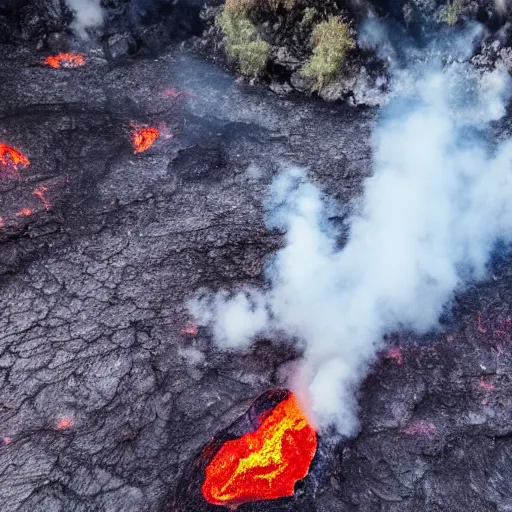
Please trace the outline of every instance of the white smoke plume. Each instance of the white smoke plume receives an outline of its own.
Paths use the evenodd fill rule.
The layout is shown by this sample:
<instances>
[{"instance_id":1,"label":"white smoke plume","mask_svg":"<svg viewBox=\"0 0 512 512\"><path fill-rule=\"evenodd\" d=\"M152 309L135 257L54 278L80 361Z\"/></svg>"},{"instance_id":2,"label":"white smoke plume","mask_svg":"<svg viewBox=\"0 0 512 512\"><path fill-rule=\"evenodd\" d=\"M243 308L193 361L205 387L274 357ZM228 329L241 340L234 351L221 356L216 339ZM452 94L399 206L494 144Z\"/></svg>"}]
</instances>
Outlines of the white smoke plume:
<instances>
[{"instance_id":1,"label":"white smoke plume","mask_svg":"<svg viewBox=\"0 0 512 512\"><path fill-rule=\"evenodd\" d=\"M503 14L507 13L508 7L508 1L506 0L494 0L495 7L497 11L501 14Z\"/></svg>"},{"instance_id":2,"label":"white smoke plume","mask_svg":"<svg viewBox=\"0 0 512 512\"><path fill-rule=\"evenodd\" d=\"M103 23L104 19L104 13L99 0L66 0L69 7L74 12L74 19L71 27L80 38L84 39L88 39L88 30L100 27Z\"/></svg>"},{"instance_id":3,"label":"white smoke plume","mask_svg":"<svg viewBox=\"0 0 512 512\"><path fill-rule=\"evenodd\" d=\"M257 335L284 332L300 341L304 351L304 364L313 411L320 425L335 424L342 435L353 435L358 427L354 393L381 344L383 334L404 328L423 333L437 326L440 315L453 296L465 283L485 278L488 259L496 240L512 241L512 139L491 148L486 142L487 124L504 116L511 89L509 74L500 70L480 75L463 62L425 72L386 106L374 132L373 149L373 176L366 180L363 197L348 223L349 235L344 248L336 246L336 235L328 224L325 203L318 188L307 181L303 172L295 169L276 179L272 192L271 222L286 226L286 246L279 251L268 272L269 284L268 291L249 289L232 296L227 293L199 295L189 305L200 323L212 326L217 343L224 348L247 347Z\"/></svg>"}]
</instances>

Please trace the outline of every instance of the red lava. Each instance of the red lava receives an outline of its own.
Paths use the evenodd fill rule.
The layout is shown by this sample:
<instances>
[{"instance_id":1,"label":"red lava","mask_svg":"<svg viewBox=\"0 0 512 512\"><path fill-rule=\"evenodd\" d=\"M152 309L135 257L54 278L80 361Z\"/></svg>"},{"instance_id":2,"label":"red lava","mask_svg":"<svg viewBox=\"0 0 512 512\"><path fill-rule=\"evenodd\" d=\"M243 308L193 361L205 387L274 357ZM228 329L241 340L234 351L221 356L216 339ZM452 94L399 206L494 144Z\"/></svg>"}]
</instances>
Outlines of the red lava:
<instances>
[{"instance_id":1,"label":"red lava","mask_svg":"<svg viewBox=\"0 0 512 512\"><path fill-rule=\"evenodd\" d=\"M19 217L26 217L30 216L34 213L33 210L32 210L28 208L24 208L20 210L19 210L15 215Z\"/></svg>"},{"instance_id":2,"label":"red lava","mask_svg":"<svg viewBox=\"0 0 512 512\"><path fill-rule=\"evenodd\" d=\"M16 149L12 147L2 143L0 143L0 165L8 170L10 169L18 172L20 167L26 167L30 165L29 159L22 153Z\"/></svg>"},{"instance_id":3,"label":"red lava","mask_svg":"<svg viewBox=\"0 0 512 512\"><path fill-rule=\"evenodd\" d=\"M153 127L138 125L132 123L131 125L133 129L132 136L132 143L135 154L143 152L149 149L153 145L160 135L158 128Z\"/></svg>"},{"instance_id":4,"label":"red lava","mask_svg":"<svg viewBox=\"0 0 512 512\"><path fill-rule=\"evenodd\" d=\"M202 490L203 495L210 504L234 507L251 501L270 500L293 495L296 482L304 478L309 473L309 467L317 449L316 432L308 422L295 397L291 393L288 398L279 403L263 421L258 429L233 440L229 440L224 443L206 468L206 475Z\"/></svg>"},{"instance_id":5,"label":"red lava","mask_svg":"<svg viewBox=\"0 0 512 512\"><path fill-rule=\"evenodd\" d=\"M47 211L51 208L51 204L49 200L46 198L45 194L48 190L47 186L42 185L41 186L37 188L33 191L33 195L34 195L40 199L44 205Z\"/></svg>"},{"instance_id":6,"label":"red lava","mask_svg":"<svg viewBox=\"0 0 512 512\"><path fill-rule=\"evenodd\" d=\"M74 423L72 418L66 417L62 417L57 420L55 427L58 430L66 430L72 427Z\"/></svg>"},{"instance_id":7,"label":"red lava","mask_svg":"<svg viewBox=\"0 0 512 512\"><path fill-rule=\"evenodd\" d=\"M486 381L484 376L481 376L480 385L481 388L487 391L491 391L495 390L495 385Z\"/></svg>"},{"instance_id":8,"label":"red lava","mask_svg":"<svg viewBox=\"0 0 512 512\"><path fill-rule=\"evenodd\" d=\"M71 68L84 66L86 63L85 56L82 54L66 53L59 53L59 54L52 56L47 57L43 63L55 69L63 67Z\"/></svg>"},{"instance_id":9,"label":"red lava","mask_svg":"<svg viewBox=\"0 0 512 512\"><path fill-rule=\"evenodd\" d=\"M384 357L386 359L393 360L396 364L401 365L402 365L404 361L402 349L398 347L394 347L389 349L389 350L385 352Z\"/></svg>"}]
</instances>

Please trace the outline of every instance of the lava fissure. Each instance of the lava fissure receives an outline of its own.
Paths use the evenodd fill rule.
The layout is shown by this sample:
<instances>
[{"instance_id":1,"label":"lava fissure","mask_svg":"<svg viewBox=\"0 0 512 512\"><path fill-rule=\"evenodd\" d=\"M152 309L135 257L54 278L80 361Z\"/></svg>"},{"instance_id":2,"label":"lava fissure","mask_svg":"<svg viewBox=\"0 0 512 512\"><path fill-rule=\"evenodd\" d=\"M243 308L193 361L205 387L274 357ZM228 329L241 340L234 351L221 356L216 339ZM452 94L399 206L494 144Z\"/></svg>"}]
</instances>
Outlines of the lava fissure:
<instances>
[{"instance_id":1,"label":"lava fissure","mask_svg":"<svg viewBox=\"0 0 512 512\"><path fill-rule=\"evenodd\" d=\"M55 69L62 68L72 68L84 66L86 62L85 56L83 54L67 53L59 53L59 54L47 57L43 63Z\"/></svg>"}]
</instances>

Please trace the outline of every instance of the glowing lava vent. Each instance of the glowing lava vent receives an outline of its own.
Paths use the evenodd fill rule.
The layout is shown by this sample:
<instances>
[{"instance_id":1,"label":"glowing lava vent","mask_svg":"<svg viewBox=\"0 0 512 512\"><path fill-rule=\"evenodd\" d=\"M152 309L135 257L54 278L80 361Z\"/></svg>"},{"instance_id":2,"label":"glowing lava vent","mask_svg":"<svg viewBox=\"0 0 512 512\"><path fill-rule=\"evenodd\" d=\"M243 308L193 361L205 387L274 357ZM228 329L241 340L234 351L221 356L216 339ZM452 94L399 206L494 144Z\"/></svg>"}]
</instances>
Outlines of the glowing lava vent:
<instances>
[{"instance_id":1,"label":"glowing lava vent","mask_svg":"<svg viewBox=\"0 0 512 512\"><path fill-rule=\"evenodd\" d=\"M71 68L84 66L86 63L85 56L82 54L66 53L59 53L58 55L50 56L44 60L44 64L45 64L53 68Z\"/></svg>"},{"instance_id":2,"label":"glowing lava vent","mask_svg":"<svg viewBox=\"0 0 512 512\"><path fill-rule=\"evenodd\" d=\"M260 417L261 422L257 430L243 435L237 439L227 441L222 445L205 470L206 475L202 490L204 498L211 504L232 507L251 501L270 500L293 495L295 483L306 476L317 447L316 432L309 423L293 394L288 393L286 398Z\"/></svg>"},{"instance_id":3,"label":"glowing lava vent","mask_svg":"<svg viewBox=\"0 0 512 512\"><path fill-rule=\"evenodd\" d=\"M24 154L17 150L5 144L0 143L0 166L9 170L14 170L16 173L19 169L19 167L26 167L30 165L30 161Z\"/></svg>"},{"instance_id":4,"label":"glowing lava vent","mask_svg":"<svg viewBox=\"0 0 512 512\"><path fill-rule=\"evenodd\" d=\"M145 126L140 126L133 123L131 125L133 129L132 136L132 143L135 153L140 153L145 151L149 149L154 143L160 135L159 131L157 128Z\"/></svg>"}]
</instances>

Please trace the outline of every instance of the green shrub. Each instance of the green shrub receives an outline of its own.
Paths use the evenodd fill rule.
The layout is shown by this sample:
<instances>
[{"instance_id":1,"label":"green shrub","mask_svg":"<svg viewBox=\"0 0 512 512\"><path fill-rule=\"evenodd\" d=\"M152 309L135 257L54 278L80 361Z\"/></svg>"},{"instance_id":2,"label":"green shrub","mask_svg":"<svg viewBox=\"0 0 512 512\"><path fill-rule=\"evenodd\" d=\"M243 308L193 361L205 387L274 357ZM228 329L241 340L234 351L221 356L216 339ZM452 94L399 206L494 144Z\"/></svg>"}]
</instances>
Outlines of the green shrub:
<instances>
[{"instance_id":1,"label":"green shrub","mask_svg":"<svg viewBox=\"0 0 512 512\"><path fill-rule=\"evenodd\" d=\"M355 41L353 35L353 31L345 21L336 17L330 17L327 21L317 24L313 31L311 40L313 47L313 54L302 69L303 76L316 79L314 89L319 90L329 83L338 73L347 56L348 52L355 47Z\"/></svg>"},{"instance_id":2,"label":"green shrub","mask_svg":"<svg viewBox=\"0 0 512 512\"><path fill-rule=\"evenodd\" d=\"M314 19L317 14L317 10L313 7L306 7L303 12L302 21L301 19L300 24L301 28L307 28L313 23Z\"/></svg>"},{"instance_id":3,"label":"green shrub","mask_svg":"<svg viewBox=\"0 0 512 512\"><path fill-rule=\"evenodd\" d=\"M239 64L241 74L255 77L259 75L265 70L270 51L270 45L266 42L262 40L256 40L243 45L240 49L238 54Z\"/></svg>"},{"instance_id":4,"label":"green shrub","mask_svg":"<svg viewBox=\"0 0 512 512\"><path fill-rule=\"evenodd\" d=\"M224 11L227 11L232 14L245 14L249 11L255 8L258 4L259 0L226 0L224 8Z\"/></svg>"},{"instance_id":5,"label":"green shrub","mask_svg":"<svg viewBox=\"0 0 512 512\"><path fill-rule=\"evenodd\" d=\"M462 12L462 0L454 0L445 6L443 17L443 21L450 25L455 25L459 20L460 16Z\"/></svg>"},{"instance_id":6,"label":"green shrub","mask_svg":"<svg viewBox=\"0 0 512 512\"><path fill-rule=\"evenodd\" d=\"M234 63L238 64L241 74L248 76L257 76L262 73L266 66L269 56L271 47L268 43L260 39L256 28L250 20L240 11L235 11L228 9L226 3L226 7L217 17L216 22L223 32L226 52L229 60Z\"/></svg>"}]
</instances>

